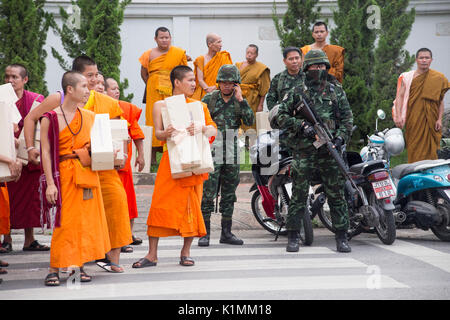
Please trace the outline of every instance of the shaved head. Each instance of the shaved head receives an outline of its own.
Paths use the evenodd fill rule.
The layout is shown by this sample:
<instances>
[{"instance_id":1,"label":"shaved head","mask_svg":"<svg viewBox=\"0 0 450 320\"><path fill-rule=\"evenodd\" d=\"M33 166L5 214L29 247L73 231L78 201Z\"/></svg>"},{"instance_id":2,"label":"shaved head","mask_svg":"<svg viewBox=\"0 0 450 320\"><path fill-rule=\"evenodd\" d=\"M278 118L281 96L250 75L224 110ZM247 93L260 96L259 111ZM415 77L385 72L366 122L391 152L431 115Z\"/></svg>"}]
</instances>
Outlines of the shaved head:
<instances>
[{"instance_id":1,"label":"shaved head","mask_svg":"<svg viewBox=\"0 0 450 320\"><path fill-rule=\"evenodd\" d=\"M63 75L62 82L62 87L65 95L66 93L67 95L67 87L70 86L74 88L76 87L79 82L86 79L82 74L76 71L68 71Z\"/></svg>"},{"instance_id":2,"label":"shaved head","mask_svg":"<svg viewBox=\"0 0 450 320\"><path fill-rule=\"evenodd\" d=\"M206 42L208 46L209 44L214 42L221 38L218 34L213 33L209 33L206 37Z\"/></svg>"}]
</instances>

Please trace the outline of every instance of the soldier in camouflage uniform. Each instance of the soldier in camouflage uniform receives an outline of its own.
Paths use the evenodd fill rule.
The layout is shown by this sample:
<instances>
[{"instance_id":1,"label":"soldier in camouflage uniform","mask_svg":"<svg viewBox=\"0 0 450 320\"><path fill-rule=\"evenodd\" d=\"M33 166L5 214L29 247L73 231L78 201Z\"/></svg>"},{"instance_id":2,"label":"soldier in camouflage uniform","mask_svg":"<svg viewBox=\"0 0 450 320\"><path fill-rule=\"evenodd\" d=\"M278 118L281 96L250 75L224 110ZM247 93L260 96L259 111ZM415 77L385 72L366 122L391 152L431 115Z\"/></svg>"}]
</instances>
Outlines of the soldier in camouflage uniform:
<instances>
[{"instance_id":1,"label":"soldier in camouflage uniform","mask_svg":"<svg viewBox=\"0 0 450 320\"><path fill-rule=\"evenodd\" d=\"M219 70L217 77L217 81L219 89L207 94L203 97L202 102L206 103L213 120L217 124L218 134L212 146L212 152L214 160L214 172L209 174L209 179L204 182L203 196L201 207L207 231L207 235L199 239L198 246L209 246L210 232L210 216L214 209L214 201L218 193L218 187L221 190L220 211L222 215L221 225L222 229L220 243L225 243L237 245L242 245L243 241L231 233L232 219L234 208L234 203L237 200L235 192L239 182L239 174L240 170L239 157L239 148L237 142L238 130L242 123L248 126L252 125L254 121L254 114L247 101L243 98L241 90L239 86L241 79L239 71L235 65L224 65Z\"/></svg>"},{"instance_id":2,"label":"soldier in camouflage uniform","mask_svg":"<svg viewBox=\"0 0 450 320\"><path fill-rule=\"evenodd\" d=\"M337 252L351 252L346 238L346 234L349 226L348 211L344 195L344 187L345 181L336 162L331 156L325 146L316 149L313 145L315 138L315 132L313 126L293 111L303 95L309 103L309 107L313 108L330 130L334 137L334 143L338 149L350 139L353 122L353 115L344 91L341 86L334 85L326 79L330 64L324 52L320 50L312 50L305 55L304 65L305 77L305 83L292 89L279 105L275 124L280 128L287 129L289 142L293 150L292 175L293 184L292 189L292 196L289 207L286 225L288 232L288 240L287 251L294 252L299 250L299 233L301 221L301 215L305 215L305 209L309 188L313 173L318 170L325 189L333 225L336 230L336 236Z\"/></svg>"}]
</instances>

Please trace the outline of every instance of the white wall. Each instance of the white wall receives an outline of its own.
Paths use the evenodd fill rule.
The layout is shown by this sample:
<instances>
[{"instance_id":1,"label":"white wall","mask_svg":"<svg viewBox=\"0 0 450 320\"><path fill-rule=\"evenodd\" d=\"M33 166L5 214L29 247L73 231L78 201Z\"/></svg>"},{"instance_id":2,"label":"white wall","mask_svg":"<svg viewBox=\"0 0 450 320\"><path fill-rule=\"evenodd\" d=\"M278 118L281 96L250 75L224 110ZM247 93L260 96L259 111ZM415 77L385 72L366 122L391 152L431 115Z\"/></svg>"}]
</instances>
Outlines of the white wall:
<instances>
[{"instance_id":1,"label":"white wall","mask_svg":"<svg viewBox=\"0 0 450 320\"><path fill-rule=\"evenodd\" d=\"M173 44L184 48L193 59L207 51L205 39L207 33L216 32L223 37L223 49L229 51L234 62L243 61L246 46L252 42L260 47L259 60L270 67L272 76L284 69L279 42L271 19L273 0L246 1L178 0L152 1L140 0L131 2L125 12L125 19L121 28L122 48L121 77L128 78L130 86L125 93L134 93L133 103L145 109L141 102L145 86L140 77L140 66L138 59L143 52L155 46L153 38L155 29L160 26L166 26L171 30L173 37ZM416 19L405 47L413 54L420 46L432 49L434 60L431 67L450 77L450 62L448 58L450 50L450 1L429 0L421 1L411 1L411 6L416 7ZM46 78L50 93L59 90L62 71L51 54L50 47L52 46L63 52L60 42L53 33L49 32L46 48L48 52ZM322 13L329 18L332 26L331 11L336 6L335 1L325 0L320 2L322 7ZM68 1L48 1L47 7L49 11L57 13L57 5L69 6ZM286 9L285 1L277 1L280 13ZM446 108L450 108L449 93L445 100ZM139 122L146 122L143 115Z\"/></svg>"}]
</instances>

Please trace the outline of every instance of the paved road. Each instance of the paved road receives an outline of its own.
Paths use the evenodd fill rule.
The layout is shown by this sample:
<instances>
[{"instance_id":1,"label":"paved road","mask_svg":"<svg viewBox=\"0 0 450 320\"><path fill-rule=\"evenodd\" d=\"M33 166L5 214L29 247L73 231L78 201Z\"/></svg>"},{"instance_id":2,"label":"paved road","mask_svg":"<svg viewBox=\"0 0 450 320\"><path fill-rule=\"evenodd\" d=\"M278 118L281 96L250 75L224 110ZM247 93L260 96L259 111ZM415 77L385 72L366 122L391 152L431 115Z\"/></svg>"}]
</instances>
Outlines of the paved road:
<instances>
[{"instance_id":1,"label":"paved road","mask_svg":"<svg viewBox=\"0 0 450 320\"><path fill-rule=\"evenodd\" d=\"M146 240L143 245L134 247L135 252L121 255L121 264L127 271L122 274L107 273L92 263L86 264L85 270L94 277L92 282L78 287L66 281L67 275L62 275L62 286L49 289L42 284L47 272L49 253L31 253L22 251L23 236L19 231L13 234L13 252L8 255L0 255L0 259L10 262L9 274L1 276L4 280L0 287L0 300L9 299L128 299L195 300L218 299L222 300L259 299L277 300L308 299L450 299L450 245L437 240L432 233L418 230L398 230L399 237L392 246L383 246L376 236L365 234L351 240L353 252L349 254L336 253L333 235L326 229L315 229L315 239L312 247L301 247L300 253L286 253L285 248L287 240L283 236L275 243L274 237L254 223L249 207L250 195L247 191L250 185L242 185L239 190L235 218L236 234L245 240L244 246L238 247L218 244L220 217L214 215L212 245L208 248L198 248L195 241L191 253L196 262L195 267L183 267L178 264L181 239L174 237L160 240L158 266L142 269L132 269L131 264L147 253L148 245ZM152 187L148 186L137 187L141 217L137 220L136 231L137 236L145 237L145 218ZM37 233L36 238L43 243L50 244L50 235Z\"/></svg>"}]
</instances>

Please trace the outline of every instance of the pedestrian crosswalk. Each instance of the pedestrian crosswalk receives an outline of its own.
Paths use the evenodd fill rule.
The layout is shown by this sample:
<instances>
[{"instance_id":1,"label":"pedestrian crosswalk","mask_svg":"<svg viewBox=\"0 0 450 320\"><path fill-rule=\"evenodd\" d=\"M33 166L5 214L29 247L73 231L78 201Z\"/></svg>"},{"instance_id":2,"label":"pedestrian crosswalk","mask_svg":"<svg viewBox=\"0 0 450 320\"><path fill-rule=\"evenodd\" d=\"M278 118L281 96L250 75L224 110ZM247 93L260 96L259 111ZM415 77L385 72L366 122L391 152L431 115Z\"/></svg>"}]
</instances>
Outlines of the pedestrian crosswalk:
<instances>
[{"instance_id":1,"label":"pedestrian crosswalk","mask_svg":"<svg viewBox=\"0 0 450 320\"><path fill-rule=\"evenodd\" d=\"M244 246L219 245L217 239L212 239L212 245L207 248L198 247L195 241L190 252L195 261L195 267L181 267L178 262L182 240L178 238L160 239L157 266L139 269L132 269L131 264L147 254L148 245L135 246L133 253L121 255L121 264L125 269L125 273L115 274L105 272L93 263L86 264L85 271L94 277L91 283L81 284L67 280L68 275L61 275L61 286L52 288L45 287L43 282L47 272L45 265L49 260L49 253L35 253L26 257L29 262L27 275L19 276L27 271L23 268L14 269L14 265L23 263L25 253L19 252L8 256L7 260L11 265L8 275L3 277L4 282L0 287L0 299L154 299L176 299L183 293L186 299L196 299L200 297L219 297L232 294L238 299L251 299L259 295L266 295L272 292L288 292L294 297L305 298L305 292L320 292L327 293L329 298L333 298L333 293L345 290L370 290L374 275L379 289L409 289L408 285L386 274L374 274L368 271L371 266L352 256L336 253L333 247L321 246L302 247L299 253L289 253L285 252L286 238L281 238L276 243L271 236L247 239Z\"/></svg>"}]
</instances>

